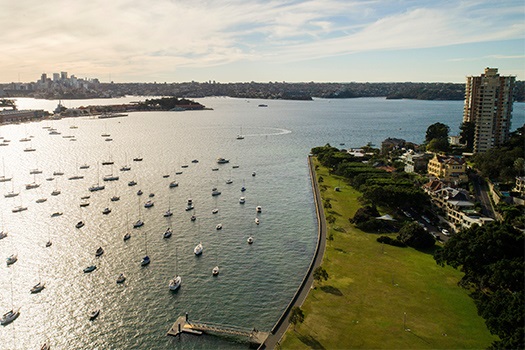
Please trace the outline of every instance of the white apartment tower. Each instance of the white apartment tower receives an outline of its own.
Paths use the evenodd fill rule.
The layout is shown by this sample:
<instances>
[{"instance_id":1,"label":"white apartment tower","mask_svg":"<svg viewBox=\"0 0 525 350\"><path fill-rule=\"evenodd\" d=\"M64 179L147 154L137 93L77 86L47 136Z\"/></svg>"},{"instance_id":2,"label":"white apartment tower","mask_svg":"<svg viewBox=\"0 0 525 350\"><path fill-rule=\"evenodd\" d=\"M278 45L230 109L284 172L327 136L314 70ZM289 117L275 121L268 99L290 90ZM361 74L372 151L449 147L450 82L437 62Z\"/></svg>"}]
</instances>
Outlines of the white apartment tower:
<instances>
[{"instance_id":1,"label":"white apartment tower","mask_svg":"<svg viewBox=\"0 0 525 350\"><path fill-rule=\"evenodd\" d=\"M463 122L471 122L475 125L474 148L473 152L484 152L494 147L501 145L508 140L512 114L513 102L513 90L515 83L515 76L499 76L497 68L487 68L482 76L469 76L466 81L465 98L463 118Z\"/></svg>"}]
</instances>

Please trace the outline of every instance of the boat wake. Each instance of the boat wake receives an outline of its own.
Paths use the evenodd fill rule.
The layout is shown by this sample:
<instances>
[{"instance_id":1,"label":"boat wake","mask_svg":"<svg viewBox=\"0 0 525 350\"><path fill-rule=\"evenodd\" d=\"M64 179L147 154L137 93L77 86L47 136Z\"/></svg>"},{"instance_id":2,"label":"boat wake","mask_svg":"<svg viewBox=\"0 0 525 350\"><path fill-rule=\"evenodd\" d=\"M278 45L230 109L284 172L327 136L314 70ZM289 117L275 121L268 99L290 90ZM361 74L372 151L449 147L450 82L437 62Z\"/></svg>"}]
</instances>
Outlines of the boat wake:
<instances>
[{"instance_id":1,"label":"boat wake","mask_svg":"<svg viewBox=\"0 0 525 350\"><path fill-rule=\"evenodd\" d=\"M292 131L290 130L279 128L265 128L271 130L275 130L275 132L263 133L251 134L247 134L243 136L247 137L266 136L270 136L283 135L292 133Z\"/></svg>"}]
</instances>

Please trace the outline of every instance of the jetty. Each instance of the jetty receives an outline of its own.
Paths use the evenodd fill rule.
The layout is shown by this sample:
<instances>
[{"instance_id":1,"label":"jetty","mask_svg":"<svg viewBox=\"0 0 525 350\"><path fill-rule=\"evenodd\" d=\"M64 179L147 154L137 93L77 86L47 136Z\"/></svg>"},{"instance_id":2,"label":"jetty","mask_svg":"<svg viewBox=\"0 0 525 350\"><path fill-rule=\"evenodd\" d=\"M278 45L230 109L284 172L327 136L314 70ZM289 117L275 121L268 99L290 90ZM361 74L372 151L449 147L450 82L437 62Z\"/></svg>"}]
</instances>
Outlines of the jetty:
<instances>
[{"instance_id":1,"label":"jetty","mask_svg":"<svg viewBox=\"0 0 525 350\"><path fill-rule=\"evenodd\" d=\"M190 321L187 312L184 316L180 316L170 328L167 333L167 335L174 336L179 336L183 333L186 333L196 335L202 335L203 333L210 334L222 334L247 337L251 346L257 347L264 343L269 334L270 333L260 331L254 328L250 329L234 326L229 326L217 324L209 322L194 321Z\"/></svg>"}]
</instances>

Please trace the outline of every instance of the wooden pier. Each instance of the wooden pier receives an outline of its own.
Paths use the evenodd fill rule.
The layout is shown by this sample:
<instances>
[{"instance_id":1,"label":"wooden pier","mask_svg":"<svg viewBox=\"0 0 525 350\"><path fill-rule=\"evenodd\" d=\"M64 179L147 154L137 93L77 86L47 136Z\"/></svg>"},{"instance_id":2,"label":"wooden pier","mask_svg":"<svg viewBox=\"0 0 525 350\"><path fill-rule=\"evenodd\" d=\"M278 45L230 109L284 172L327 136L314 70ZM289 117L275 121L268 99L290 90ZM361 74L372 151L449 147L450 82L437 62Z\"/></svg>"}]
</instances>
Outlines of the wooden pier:
<instances>
[{"instance_id":1,"label":"wooden pier","mask_svg":"<svg viewBox=\"0 0 525 350\"><path fill-rule=\"evenodd\" d=\"M196 335L200 335L204 333L211 334L216 333L247 337L250 343L257 346L264 343L269 334L268 332L262 332L255 329L256 328L250 330L234 326L226 326L217 324L200 322L200 321L188 321L188 314L184 316L180 316L168 331L166 335L179 336L183 333L187 333Z\"/></svg>"}]
</instances>

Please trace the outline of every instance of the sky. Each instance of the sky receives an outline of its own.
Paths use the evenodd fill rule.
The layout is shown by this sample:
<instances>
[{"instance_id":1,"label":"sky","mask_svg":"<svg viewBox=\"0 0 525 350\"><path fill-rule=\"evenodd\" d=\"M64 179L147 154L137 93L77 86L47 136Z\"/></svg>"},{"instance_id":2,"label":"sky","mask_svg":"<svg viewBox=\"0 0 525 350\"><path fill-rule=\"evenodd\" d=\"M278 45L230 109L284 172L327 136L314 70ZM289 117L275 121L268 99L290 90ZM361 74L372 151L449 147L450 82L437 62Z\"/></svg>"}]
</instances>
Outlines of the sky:
<instances>
[{"instance_id":1,"label":"sky","mask_svg":"<svg viewBox=\"0 0 525 350\"><path fill-rule=\"evenodd\" d=\"M518 80L525 80L525 1L425 0L121 0L0 0L0 83L37 81L43 73L66 72L79 78L97 78L102 82L185 82L190 81L255 82L447 82L464 83L466 76L482 74L485 67L497 67L501 75L516 75Z\"/></svg>"}]
</instances>

